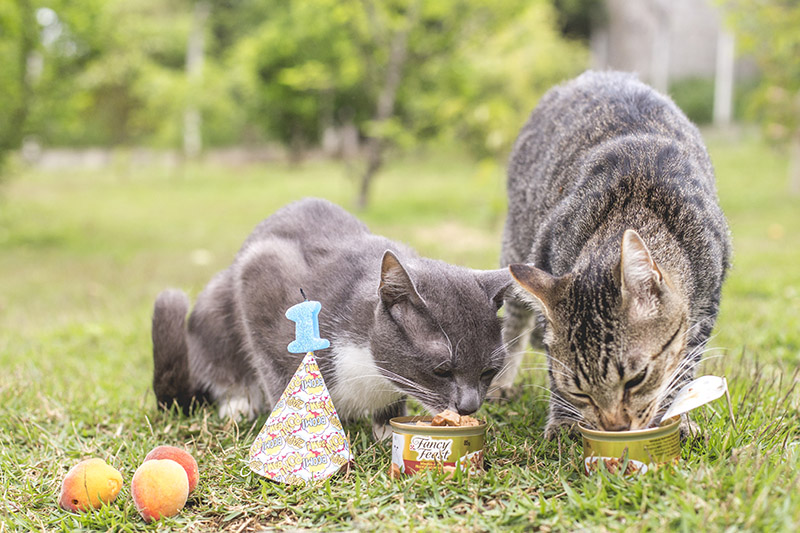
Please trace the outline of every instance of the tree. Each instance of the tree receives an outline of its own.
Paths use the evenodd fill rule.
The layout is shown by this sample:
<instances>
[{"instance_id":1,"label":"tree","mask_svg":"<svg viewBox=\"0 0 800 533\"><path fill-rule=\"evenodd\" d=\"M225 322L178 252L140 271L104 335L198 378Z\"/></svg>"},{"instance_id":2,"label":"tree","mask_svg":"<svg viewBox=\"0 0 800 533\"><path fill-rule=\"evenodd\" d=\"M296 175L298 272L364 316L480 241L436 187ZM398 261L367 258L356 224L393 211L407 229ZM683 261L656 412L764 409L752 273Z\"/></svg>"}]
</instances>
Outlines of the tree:
<instances>
[{"instance_id":1,"label":"tree","mask_svg":"<svg viewBox=\"0 0 800 533\"><path fill-rule=\"evenodd\" d=\"M800 3L793 0L728 0L725 4L730 19L737 31L738 40L742 50L753 55L758 63L762 76L754 102L754 109L769 138L778 143L788 145L790 150L789 189L794 194L800 194L800 30Z\"/></svg>"},{"instance_id":2,"label":"tree","mask_svg":"<svg viewBox=\"0 0 800 533\"><path fill-rule=\"evenodd\" d=\"M39 24L19 25L19 11L1 3L0 21L15 20L18 28L30 28L42 59L42 70L34 82L22 74L25 65L0 71L0 83L15 88L1 106L28 101L28 129L48 145L151 145L185 149L186 153L196 153L200 147L267 139L282 142L297 161L309 147L319 146L330 131L346 131L358 148L349 168L357 169L360 185L359 205L366 204L370 187L389 150L430 142L459 142L479 157L503 155L539 96L553 84L578 72L586 65L586 46L563 38L557 30L557 15L550 0L250 0L18 0L18 6L29 6L27 13L40 13ZM4 59L24 57L16 32L0 33L0 52Z\"/></svg>"},{"instance_id":3,"label":"tree","mask_svg":"<svg viewBox=\"0 0 800 533\"><path fill-rule=\"evenodd\" d=\"M28 63L36 46L37 40L35 14L30 0L18 0L14 2L7 2L0 5L0 66L0 87L3 87L3 98L0 98L0 173L7 153L19 147L25 130L25 126L30 109L31 93L31 74L28 68Z\"/></svg>"},{"instance_id":4,"label":"tree","mask_svg":"<svg viewBox=\"0 0 800 533\"><path fill-rule=\"evenodd\" d=\"M475 156L498 157L509 148L519 128L540 95L553 84L573 75L586 65L585 47L566 40L558 34L555 11L549 1L510 0L502 3L486 0L444 2L417 0L390 3L362 0L368 19L370 49L383 52L375 55L383 62L365 60L368 76L379 90L372 118L367 124L366 166L360 178L359 207L366 204L371 182L383 163L385 149L393 144L434 138L456 140L467 145Z\"/></svg>"},{"instance_id":5,"label":"tree","mask_svg":"<svg viewBox=\"0 0 800 533\"><path fill-rule=\"evenodd\" d=\"M263 23L237 44L228 69L239 81L239 93L251 96L252 115L263 125L266 134L289 145L296 156L305 146L317 144L328 125L353 123L364 140L363 159L359 173L359 205L366 205L372 181L384 163L386 150L396 146L404 147L432 139L456 139L470 145L478 155L497 154L508 147L539 95L552 84L581 70L585 64L585 47L562 39L556 29L555 14L548 0L511 0L500 3L489 0L390 0L317 0L313 2L294 0L277 4Z\"/></svg>"}]
</instances>

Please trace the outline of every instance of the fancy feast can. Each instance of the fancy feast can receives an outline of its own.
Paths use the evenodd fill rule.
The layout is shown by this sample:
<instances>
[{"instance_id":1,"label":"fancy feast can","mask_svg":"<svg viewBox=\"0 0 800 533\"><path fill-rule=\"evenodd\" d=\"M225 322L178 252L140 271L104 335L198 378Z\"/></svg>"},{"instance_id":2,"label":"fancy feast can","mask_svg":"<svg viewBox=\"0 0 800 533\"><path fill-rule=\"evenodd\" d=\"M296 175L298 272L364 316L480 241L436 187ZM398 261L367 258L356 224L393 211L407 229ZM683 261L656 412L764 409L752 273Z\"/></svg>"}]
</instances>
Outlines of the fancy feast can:
<instances>
[{"instance_id":1,"label":"fancy feast can","mask_svg":"<svg viewBox=\"0 0 800 533\"><path fill-rule=\"evenodd\" d=\"M394 418L389 421L393 429L392 452L391 459L392 465L391 472L398 474L413 474L417 472L432 469L442 472L453 472L460 467L464 472L476 473L483 470L486 421L474 426L430 426L432 416L407 416Z\"/></svg>"},{"instance_id":2,"label":"fancy feast can","mask_svg":"<svg viewBox=\"0 0 800 533\"><path fill-rule=\"evenodd\" d=\"M644 473L652 466L679 460L681 452L679 428L680 416L675 416L657 427L640 430L626 431L600 431L578 426L583 438L584 471L588 474L598 469L598 461L603 461L610 472L616 472L624 467L626 474L635 473Z\"/></svg>"}]
</instances>

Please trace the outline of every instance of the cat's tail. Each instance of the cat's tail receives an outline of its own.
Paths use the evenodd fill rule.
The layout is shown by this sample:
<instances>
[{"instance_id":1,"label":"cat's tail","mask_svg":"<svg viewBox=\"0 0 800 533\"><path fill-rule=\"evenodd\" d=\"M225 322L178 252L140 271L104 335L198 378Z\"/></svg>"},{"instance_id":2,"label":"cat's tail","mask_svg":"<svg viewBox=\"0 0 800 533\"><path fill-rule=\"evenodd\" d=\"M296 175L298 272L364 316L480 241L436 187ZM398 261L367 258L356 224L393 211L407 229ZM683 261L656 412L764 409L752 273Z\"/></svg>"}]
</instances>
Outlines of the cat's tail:
<instances>
[{"instance_id":1,"label":"cat's tail","mask_svg":"<svg viewBox=\"0 0 800 533\"><path fill-rule=\"evenodd\" d=\"M160 293L155 301L152 323L152 333L154 366L153 387L159 407L167 409L176 404L185 412L189 412L194 396L189 367L189 357L186 336L186 318L189 308L189 299L181 290L169 289Z\"/></svg>"}]
</instances>

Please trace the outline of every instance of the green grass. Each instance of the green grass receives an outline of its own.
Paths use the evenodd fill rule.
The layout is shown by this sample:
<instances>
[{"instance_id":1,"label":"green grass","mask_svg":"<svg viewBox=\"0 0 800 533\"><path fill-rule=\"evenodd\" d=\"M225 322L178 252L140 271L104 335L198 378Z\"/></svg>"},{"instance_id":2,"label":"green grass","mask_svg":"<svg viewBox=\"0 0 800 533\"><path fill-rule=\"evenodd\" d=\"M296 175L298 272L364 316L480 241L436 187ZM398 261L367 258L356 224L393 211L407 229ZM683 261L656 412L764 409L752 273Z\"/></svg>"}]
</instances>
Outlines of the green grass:
<instances>
[{"instance_id":1,"label":"green grass","mask_svg":"<svg viewBox=\"0 0 800 533\"><path fill-rule=\"evenodd\" d=\"M683 462L632 480L602 473L588 478L579 471L581 444L573 441L545 442L540 435L547 409L544 371L530 370L522 376L517 397L504 404L486 404L479 413L492 421L487 446L488 473L484 477L446 481L431 474L404 480L388 479L389 448L370 439L367 421L346 426L357 458L352 470L317 487L293 488L272 484L251 473L243 461L265 418L239 425L218 420L211 409L186 417L157 411L150 385L152 373L149 321L153 299L164 287L178 286L195 295L214 273L227 265L252 226L281 205L307 195L323 196L350 208L356 187L338 164L316 162L293 168L278 164L228 169L192 165L179 171L119 166L106 172L17 172L0 192L0 508L0 530L205 530L250 531L262 529L475 531L492 530L794 530L800 526L800 436L796 369L800 366L800 202L785 195L786 160L752 138L708 135L721 200L731 225L735 249L734 266L726 285L714 344L726 356L708 361L702 372L728 375L739 429L733 430L721 400L694 413L703 435L683 448ZM408 242L425 255L481 269L497 265L505 205L502 169L450 155L422 155L396 162L376 181L372 204L360 216L376 232ZM139 518L130 496L130 479L146 453L158 444L190 445L201 467L200 485L179 516L148 526ZM71 515L56 506L60 482L70 466L89 456L102 457L121 471L126 483L116 503L95 512Z\"/></svg>"}]
</instances>

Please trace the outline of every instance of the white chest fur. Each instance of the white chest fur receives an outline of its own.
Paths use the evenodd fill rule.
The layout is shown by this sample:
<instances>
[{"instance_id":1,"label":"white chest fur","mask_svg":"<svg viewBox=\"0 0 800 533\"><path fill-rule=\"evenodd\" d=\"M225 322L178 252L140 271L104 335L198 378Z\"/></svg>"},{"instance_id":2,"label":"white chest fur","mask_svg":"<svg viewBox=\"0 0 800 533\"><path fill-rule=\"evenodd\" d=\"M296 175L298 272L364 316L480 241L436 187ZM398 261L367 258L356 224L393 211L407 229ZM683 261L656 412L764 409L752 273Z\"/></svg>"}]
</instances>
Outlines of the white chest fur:
<instances>
[{"instance_id":1,"label":"white chest fur","mask_svg":"<svg viewBox=\"0 0 800 533\"><path fill-rule=\"evenodd\" d=\"M329 390L333 402L341 418L348 419L359 418L399 400L401 396L394 385L381 375L368 348L344 344L333 349L333 357L336 370L336 379Z\"/></svg>"}]
</instances>

